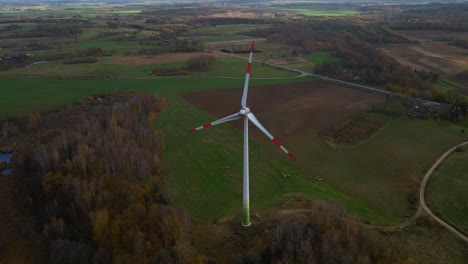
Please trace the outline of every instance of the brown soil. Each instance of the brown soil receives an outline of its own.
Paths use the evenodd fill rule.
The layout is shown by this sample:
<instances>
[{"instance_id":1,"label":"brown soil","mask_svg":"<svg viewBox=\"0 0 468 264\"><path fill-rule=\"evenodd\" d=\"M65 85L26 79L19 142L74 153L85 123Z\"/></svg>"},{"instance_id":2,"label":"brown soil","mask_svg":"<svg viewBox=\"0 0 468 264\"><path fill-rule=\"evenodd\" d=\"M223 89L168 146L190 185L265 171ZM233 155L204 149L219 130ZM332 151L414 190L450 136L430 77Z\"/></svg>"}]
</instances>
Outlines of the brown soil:
<instances>
[{"instance_id":1,"label":"brown soil","mask_svg":"<svg viewBox=\"0 0 468 264\"><path fill-rule=\"evenodd\" d=\"M369 105L383 103L384 99L381 95L341 86L324 81L307 82L253 87L249 91L248 105L252 105L251 109L266 128L275 136L280 138L315 133L336 124L340 124L356 113L368 109ZM222 117L239 111L242 88L236 89L216 90L197 92L181 95L184 99L217 117ZM235 127L242 128L242 121L232 123ZM258 132L254 129L253 136L258 138Z\"/></svg>"},{"instance_id":2,"label":"brown soil","mask_svg":"<svg viewBox=\"0 0 468 264\"><path fill-rule=\"evenodd\" d=\"M160 64L165 63L178 62L187 60L190 58L201 55L209 55L214 56L217 58L226 57L226 55L216 53L200 52L193 52L189 53L175 53L165 54L150 56L125 56L117 59L112 62L114 64L138 65Z\"/></svg>"},{"instance_id":3,"label":"brown soil","mask_svg":"<svg viewBox=\"0 0 468 264\"><path fill-rule=\"evenodd\" d=\"M374 135L378 130L382 128L386 121L386 119L381 116L356 116L350 120L340 127L336 128L332 128L321 131L321 136L330 147L334 149L339 149L354 145L367 139Z\"/></svg>"},{"instance_id":4,"label":"brown soil","mask_svg":"<svg viewBox=\"0 0 468 264\"><path fill-rule=\"evenodd\" d=\"M468 69L468 58L466 49L452 45L448 45L448 41L444 41L438 40L439 38L452 37L456 39L468 39L468 33L462 32L455 32L427 30L400 30L395 32L408 38L414 40L419 41L420 44L401 45L399 44L384 45L381 49L389 55L393 57L402 64L417 70L427 70L448 75L452 75L464 70Z\"/></svg>"},{"instance_id":5,"label":"brown soil","mask_svg":"<svg viewBox=\"0 0 468 264\"><path fill-rule=\"evenodd\" d=\"M449 79L461 84L468 87L468 70L467 70L451 76L450 75Z\"/></svg>"}]
</instances>

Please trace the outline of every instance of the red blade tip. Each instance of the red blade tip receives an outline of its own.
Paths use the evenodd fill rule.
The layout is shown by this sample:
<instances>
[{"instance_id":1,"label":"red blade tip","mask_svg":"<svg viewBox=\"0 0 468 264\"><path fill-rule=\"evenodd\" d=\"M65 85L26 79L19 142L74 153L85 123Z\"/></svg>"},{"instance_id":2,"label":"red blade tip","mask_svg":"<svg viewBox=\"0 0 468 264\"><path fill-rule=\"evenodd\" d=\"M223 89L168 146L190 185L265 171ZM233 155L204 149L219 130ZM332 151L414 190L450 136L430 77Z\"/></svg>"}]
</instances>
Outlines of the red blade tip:
<instances>
[{"instance_id":1,"label":"red blade tip","mask_svg":"<svg viewBox=\"0 0 468 264\"><path fill-rule=\"evenodd\" d=\"M193 128L189 130L187 131L189 132L195 132L196 130L197 129Z\"/></svg>"},{"instance_id":2,"label":"red blade tip","mask_svg":"<svg viewBox=\"0 0 468 264\"><path fill-rule=\"evenodd\" d=\"M275 138L271 139L272 141L273 142L279 147L281 147L281 143Z\"/></svg>"},{"instance_id":3,"label":"red blade tip","mask_svg":"<svg viewBox=\"0 0 468 264\"><path fill-rule=\"evenodd\" d=\"M287 155L292 159L296 161L296 157L290 153L289 154L289 151Z\"/></svg>"},{"instance_id":4,"label":"red blade tip","mask_svg":"<svg viewBox=\"0 0 468 264\"><path fill-rule=\"evenodd\" d=\"M252 41L250 51L251 52L255 51L254 50L254 41Z\"/></svg>"}]
</instances>

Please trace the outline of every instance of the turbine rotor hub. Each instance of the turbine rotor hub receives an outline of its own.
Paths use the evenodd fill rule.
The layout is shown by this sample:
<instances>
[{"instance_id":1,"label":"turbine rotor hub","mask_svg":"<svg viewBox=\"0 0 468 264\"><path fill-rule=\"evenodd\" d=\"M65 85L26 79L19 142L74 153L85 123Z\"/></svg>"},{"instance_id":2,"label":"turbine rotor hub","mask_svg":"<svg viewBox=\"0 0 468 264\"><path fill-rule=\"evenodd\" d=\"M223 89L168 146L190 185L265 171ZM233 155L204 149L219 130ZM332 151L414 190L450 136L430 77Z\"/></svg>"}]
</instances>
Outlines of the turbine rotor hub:
<instances>
[{"instance_id":1,"label":"turbine rotor hub","mask_svg":"<svg viewBox=\"0 0 468 264\"><path fill-rule=\"evenodd\" d=\"M248 107L245 107L241 108L241 109L239 113L241 114L239 115L245 116L250 113L250 109Z\"/></svg>"}]
</instances>

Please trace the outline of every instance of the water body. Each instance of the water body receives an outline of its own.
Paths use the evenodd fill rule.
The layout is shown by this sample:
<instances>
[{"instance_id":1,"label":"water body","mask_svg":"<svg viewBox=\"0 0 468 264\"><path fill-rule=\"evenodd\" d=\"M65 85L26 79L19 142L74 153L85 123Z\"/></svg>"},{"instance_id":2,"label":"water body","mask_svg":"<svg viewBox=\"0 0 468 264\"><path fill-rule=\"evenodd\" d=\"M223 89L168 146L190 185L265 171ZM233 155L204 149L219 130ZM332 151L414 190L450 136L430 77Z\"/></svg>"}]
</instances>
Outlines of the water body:
<instances>
[{"instance_id":1,"label":"water body","mask_svg":"<svg viewBox=\"0 0 468 264\"><path fill-rule=\"evenodd\" d=\"M3 162L7 162L8 165L10 162L10 160L12 153L0 153L0 163ZM6 174L11 174L13 173L12 169L5 169L7 170L0 171L1 173Z\"/></svg>"}]
</instances>

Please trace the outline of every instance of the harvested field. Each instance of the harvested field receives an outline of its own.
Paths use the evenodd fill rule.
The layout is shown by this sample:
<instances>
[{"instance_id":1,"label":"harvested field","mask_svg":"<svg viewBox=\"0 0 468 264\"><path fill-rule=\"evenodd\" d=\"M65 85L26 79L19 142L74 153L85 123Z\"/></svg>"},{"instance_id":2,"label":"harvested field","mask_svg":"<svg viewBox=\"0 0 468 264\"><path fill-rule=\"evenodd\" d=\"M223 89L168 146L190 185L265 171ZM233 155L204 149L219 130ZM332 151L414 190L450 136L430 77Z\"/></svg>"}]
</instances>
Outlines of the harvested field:
<instances>
[{"instance_id":1,"label":"harvested field","mask_svg":"<svg viewBox=\"0 0 468 264\"><path fill-rule=\"evenodd\" d=\"M252 110L264 125L275 135L279 137L293 137L299 133L309 132L314 133L338 123L341 123L355 113L367 109L369 105L383 103L383 96L336 85L323 81L315 81L317 82L287 84L258 87L249 90L248 104L252 105ZM230 89L228 90L217 90L202 92L197 92L181 95L184 99L217 117L220 117L231 114L239 110L239 101L242 93L242 89ZM241 129L241 121L234 124Z\"/></svg>"},{"instance_id":2,"label":"harvested field","mask_svg":"<svg viewBox=\"0 0 468 264\"><path fill-rule=\"evenodd\" d=\"M216 53L202 52L193 52L189 53L176 53L164 54L152 56L125 56L115 60L112 62L113 64L136 65L141 65L158 64L176 62L184 61L190 58L201 55L209 55L214 56L217 58L226 57L226 55Z\"/></svg>"},{"instance_id":3,"label":"harvested field","mask_svg":"<svg viewBox=\"0 0 468 264\"><path fill-rule=\"evenodd\" d=\"M406 65L416 70L427 70L449 75L468 69L468 55L467 50L460 47L448 44L450 39L468 39L468 34L461 32L434 31L428 30L399 30L401 31L393 31L410 39L418 41L420 44L403 45L397 44L386 45L380 48L382 50L404 65Z\"/></svg>"}]
</instances>

